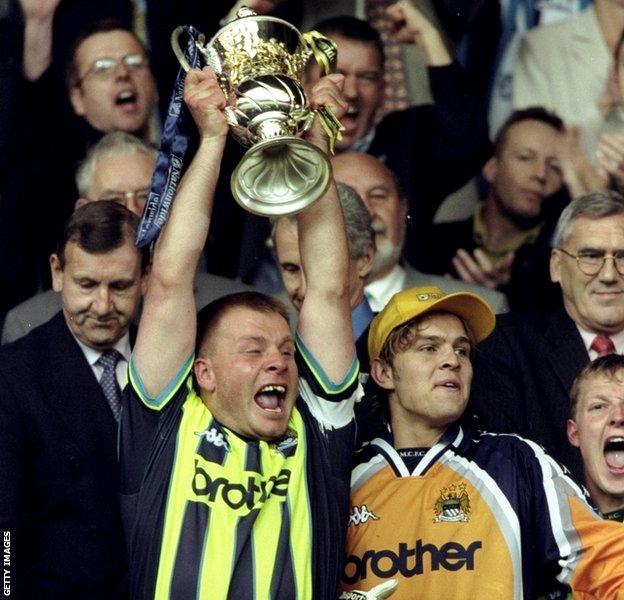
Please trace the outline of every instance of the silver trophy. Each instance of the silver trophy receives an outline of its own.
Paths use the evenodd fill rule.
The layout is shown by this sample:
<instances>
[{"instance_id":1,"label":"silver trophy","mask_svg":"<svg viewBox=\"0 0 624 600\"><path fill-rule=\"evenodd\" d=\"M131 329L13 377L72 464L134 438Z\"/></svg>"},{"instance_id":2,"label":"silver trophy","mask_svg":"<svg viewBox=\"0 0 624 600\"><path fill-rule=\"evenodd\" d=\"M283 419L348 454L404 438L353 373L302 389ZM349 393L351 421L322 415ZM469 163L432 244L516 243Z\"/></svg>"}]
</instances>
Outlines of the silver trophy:
<instances>
[{"instance_id":1,"label":"silver trophy","mask_svg":"<svg viewBox=\"0 0 624 600\"><path fill-rule=\"evenodd\" d=\"M310 127L316 115L320 118L332 145L339 136L341 125L327 108L311 111L301 84L302 74L307 63L314 55L325 75L334 69L337 53L335 43L315 32L302 34L288 22L270 16L260 16L250 9L244 8L237 12L237 18L227 24L206 44L202 34L195 43L207 65L216 72L227 100L226 115L233 136L242 144L250 147L232 174L231 187L235 200L248 211L263 216L277 216L299 212L324 194L330 182L331 168L327 155L299 136ZM184 28L179 27L172 33L172 47L182 67L188 71L189 67L178 42Z\"/></svg>"}]
</instances>

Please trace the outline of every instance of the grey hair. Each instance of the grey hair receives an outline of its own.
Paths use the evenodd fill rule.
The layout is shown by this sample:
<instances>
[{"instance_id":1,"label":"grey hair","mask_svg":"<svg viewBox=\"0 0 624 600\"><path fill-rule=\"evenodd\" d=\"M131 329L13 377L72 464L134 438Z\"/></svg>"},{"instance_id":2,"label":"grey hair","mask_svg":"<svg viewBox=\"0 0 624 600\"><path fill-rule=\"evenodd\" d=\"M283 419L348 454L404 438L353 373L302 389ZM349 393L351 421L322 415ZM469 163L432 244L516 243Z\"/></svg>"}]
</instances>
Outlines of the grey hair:
<instances>
[{"instance_id":1,"label":"grey hair","mask_svg":"<svg viewBox=\"0 0 624 600\"><path fill-rule=\"evenodd\" d=\"M374 231L372 227L372 220L369 212L361 198L354 188L338 181L336 185L344 219L350 258L355 259L362 257L370 246L374 244ZM273 249L276 249L275 237L277 225L281 219L286 219L296 223L295 215L272 219L271 238Z\"/></svg>"},{"instance_id":2,"label":"grey hair","mask_svg":"<svg viewBox=\"0 0 624 600\"><path fill-rule=\"evenodd\" d=\"M80 196L87 199L89 190L91 188L93 175L98 160L104 157L122 155L131 155L143 153L156 159L157 155L157 151L154 147L135 136L126 132L120 131L116 131L103 136L95 145L90 148L85 157L78 167L75 176L76 185Z\"/></svg>"},{"instance_id":3,"label":"grey hair","mask_svg":"<svg viewBox=\"0 0 624 600\"><path fill-rule=\"evenodd\" d=\"M618 193L613 191L606 191L604 192L592 192L579 197L571 201L562 212L557 223L553 239L553 246L556 248L561 248L568 238L571 232L572 224L573 220L584 215L591 218L602 218L611 216L624 214L624 197Z\"/></svg>"}]
</instances>

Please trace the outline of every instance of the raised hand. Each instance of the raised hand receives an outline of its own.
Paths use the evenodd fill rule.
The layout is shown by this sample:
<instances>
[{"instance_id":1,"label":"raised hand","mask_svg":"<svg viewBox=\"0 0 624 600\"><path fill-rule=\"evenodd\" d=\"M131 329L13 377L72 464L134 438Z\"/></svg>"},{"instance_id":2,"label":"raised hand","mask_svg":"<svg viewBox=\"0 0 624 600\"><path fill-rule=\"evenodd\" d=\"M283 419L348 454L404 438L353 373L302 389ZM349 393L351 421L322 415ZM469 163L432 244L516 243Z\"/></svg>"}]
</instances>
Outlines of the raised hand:
<instances>
[{"instance_id":1,"label":"raised hand","mask_svg":"<svg viewBox=\"0 0 624 600\"><path fill-rule=\"evenodd\" d=\"M322 77L310 91L308 98L310 107L314 110L324 107L329 108L335 117L339 120L345 115L348 109L348 104L342 94L342 90L344 83L344 76L340 74L333 74ZM327 135L320 122L319 118L315 118L313 125L306 135L306 139L318 147L326 153L328 150L328 140Z\"/></svg>"},{"instance_id":2,"label":"raised hand","mask_svg":"<svg viewBox=\"0 0 624 600\"><path fill-rule=\"evenodd\" d=\"M452 261L454 267L461 279L466 282L479 284L492 289L496 289L509 283L511 276L511 268L516 254L512 251L508 252L501 263L493 265L491 261L482 250L477 248L472 255L464 249L459 249Z\"/></svg>"},{"instance_id":3,"label":"raised hand","mask_svg":"<svg viewBox=\"0 0 624 600\"><path fill-rule=\"evenodd\" d=\"M191 113L200 133L202 140L208 140L227 136L228 127L224 111L226 100L223 92L213 71L209 67L205 67L201 70L192 69L186 76L184 91L184 99Z\"/></svg>"}]
</instances>

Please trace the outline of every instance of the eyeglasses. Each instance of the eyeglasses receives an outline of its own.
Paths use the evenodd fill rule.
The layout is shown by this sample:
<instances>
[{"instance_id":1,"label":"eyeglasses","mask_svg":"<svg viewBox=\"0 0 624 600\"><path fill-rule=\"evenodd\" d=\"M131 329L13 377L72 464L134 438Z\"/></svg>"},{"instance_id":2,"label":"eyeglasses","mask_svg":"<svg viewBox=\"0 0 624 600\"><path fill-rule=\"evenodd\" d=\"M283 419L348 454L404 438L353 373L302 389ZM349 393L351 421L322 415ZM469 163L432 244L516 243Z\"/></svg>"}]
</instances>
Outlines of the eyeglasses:
<instances>
[{"instance_id":1,"label":"eyeglasses","mask_svg":"<svg viewBox=\"0 0 624 600\"><path fill-rule=\"evenodd\" d=\"M559 251L576 260L578 267L584 275L594 276L598 274L602 269L607 259L612 259L615 269L620 275L624 275L624 250L619 251L609 254L603 252L591 250L581 251L577 256L561 248L558 248Z\"/></svg>"},{"instance_id":2,"label":"eyeglasses","mask_svg":"<svg viewBox=\"0 0 624 600\"><path fill-rule=\"evenodd\" d=\"M128 191L110 192L102 195L98 200L113 201L128 207L132 203L138 204L143 206L146 202L149 195L150 188L143 188L138 190Z\"/></svg>"},{"instance_id":3,"label":"eyeglasses","mask_svg":"<svg viewBox=\"0 0 624 600\"><path fill-rule=\"evenodd\" d=\"M112 76L121 62L128 70L133 71L146 67L149 61L145 55L137 53L132 53L126 55L119 59L104 57L98 59L92 64L84 75L76 81L76 87L80 87L85 79L91 75L98 79L104 80Z\"/></svg>"}]
</instances>

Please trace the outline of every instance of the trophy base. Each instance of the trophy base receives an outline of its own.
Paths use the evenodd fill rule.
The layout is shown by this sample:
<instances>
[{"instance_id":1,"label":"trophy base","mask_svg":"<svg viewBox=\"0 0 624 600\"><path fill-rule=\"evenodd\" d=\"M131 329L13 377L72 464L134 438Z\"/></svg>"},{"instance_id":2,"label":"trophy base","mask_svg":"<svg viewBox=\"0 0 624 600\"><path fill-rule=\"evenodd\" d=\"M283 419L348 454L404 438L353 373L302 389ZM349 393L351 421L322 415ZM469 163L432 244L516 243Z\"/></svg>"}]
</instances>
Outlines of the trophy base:
<instances>
[{"instance_id":1,"label":"trophy base","mask_svg":"<svg viewBox=\"0 0 624 600\"><path fill-rule=\"evenodd\" d=\"M236 201L246 210L260 216L275 217L297 213L304 209L322 196L328 188L331 176L331 167L327 156L311 143L296 137L289 136L266 140L255 145L248 151L233 172L231 179L231 190Z\"/></svg>"}]
</instances>

